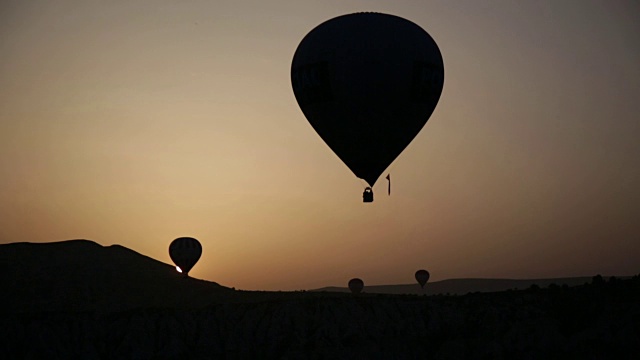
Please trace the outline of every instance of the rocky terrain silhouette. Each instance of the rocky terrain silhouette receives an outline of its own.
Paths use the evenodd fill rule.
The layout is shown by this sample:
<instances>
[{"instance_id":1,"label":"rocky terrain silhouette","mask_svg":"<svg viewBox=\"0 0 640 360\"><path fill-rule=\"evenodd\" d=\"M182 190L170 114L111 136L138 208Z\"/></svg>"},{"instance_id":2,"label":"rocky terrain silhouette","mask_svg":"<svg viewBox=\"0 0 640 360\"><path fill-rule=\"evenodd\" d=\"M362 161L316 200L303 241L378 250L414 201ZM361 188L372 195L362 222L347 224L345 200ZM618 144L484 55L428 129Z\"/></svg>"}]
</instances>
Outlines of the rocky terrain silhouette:
<instances>
[{"instance_id":1,"label":"rocky terrain silhouette","mask_svg":"<svg viewBox=\"0 0 640 360\"><path fill-rule=\"evenodd\" d=\"M280 292L236 291L212 282L183 277L173 267L117 245L106 247L84 240L42 244L19 243L0 245L0 287L2 291L2 305L0 309L0 359L11 359L347 359L568 359L635 359L640 350L640 276L624 278L593 276L586 284L574 286L566 284L531 285L526 289L495 292L475 292L462 295L402 295L365 293L357 295L335 292Z\"/></svg>"}]
</instances>

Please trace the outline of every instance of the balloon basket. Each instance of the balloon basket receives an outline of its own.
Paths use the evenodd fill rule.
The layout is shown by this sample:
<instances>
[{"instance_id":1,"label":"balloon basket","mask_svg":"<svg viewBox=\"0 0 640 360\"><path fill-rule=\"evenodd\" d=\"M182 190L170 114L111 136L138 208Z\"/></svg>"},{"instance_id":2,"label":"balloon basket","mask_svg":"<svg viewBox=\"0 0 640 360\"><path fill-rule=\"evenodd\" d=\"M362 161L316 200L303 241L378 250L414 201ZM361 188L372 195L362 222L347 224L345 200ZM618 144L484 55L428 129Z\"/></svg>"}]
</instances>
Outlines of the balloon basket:
<instances>
[{"instance_id":1,"label":"balloon basket","mask_svg":"<svg viewBox=\"0 0 640 360\"><path fill-rule=\"evenodd\" d=\"M372 187L368 187L364 190L363 195L363 201L364 203L368 203L373 202L373 192L371 188Z\"/></svg>"}]
</instances>

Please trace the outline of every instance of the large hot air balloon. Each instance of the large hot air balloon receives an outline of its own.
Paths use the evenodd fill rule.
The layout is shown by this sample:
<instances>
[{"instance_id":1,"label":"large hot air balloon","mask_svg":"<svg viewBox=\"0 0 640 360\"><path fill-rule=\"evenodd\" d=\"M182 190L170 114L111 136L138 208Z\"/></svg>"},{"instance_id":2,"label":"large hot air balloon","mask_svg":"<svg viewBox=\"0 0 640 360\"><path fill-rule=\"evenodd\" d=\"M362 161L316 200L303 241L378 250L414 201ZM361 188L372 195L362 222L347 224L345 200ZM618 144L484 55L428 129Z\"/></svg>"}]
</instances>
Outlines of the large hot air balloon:
<instances>
[{"instance_id":1,"label":"large hot air balloon","mask_svg":"<svg viewBox=\"0 0 640 360\"><path fill-rule=\"evenodd\" d=\"M174 240L169 247L169 253L172 260L184 275L186 276L199 259L202 253L202 247L200 243L197 239L189 237L181 237Z\"/></svg>"},{"instance_id":2,"label":"large hot air balloon","mask_svg":"<svg viewBox=\"0 0 640 360\"><path fill-rule=\"evenodd\" d=\"M363 290L364 286L364 281L358 278L353 278L348 282L348 286L352 293L357 294L359 293Z\"/></svg>"},{"instance_id":3,"label":"large hot air balloon","mask_svg":"<svg viewBox=\"0 0 640 360\"><path fill-rule=\"evenodd\" d=\"M291 72L293 90L300 108L311 125L325 142L356 176L363 179L372 187L383 172L417 135L432 114L441 95L444 81L444 67L440 50L429 34L419 26L412 22L397 16L377 13L355 13L330 19L316 27L303 38L293 57ZM368 187L370 195L363 196L365 202L373 201L373 194Z\"/></svg>"},{"instance_id":4,"label":"large hot air balloon","mask_svg":"<svg viewBox=\"0 0 640 360\"><path fill-rule=\"evenodd\" d=\"M424 288L425 284L428 282L430 275L428 271L424 270L418 270L415 274L415 278L418 282L420 284L421 288Z\"/></svg>"}]
</instances>

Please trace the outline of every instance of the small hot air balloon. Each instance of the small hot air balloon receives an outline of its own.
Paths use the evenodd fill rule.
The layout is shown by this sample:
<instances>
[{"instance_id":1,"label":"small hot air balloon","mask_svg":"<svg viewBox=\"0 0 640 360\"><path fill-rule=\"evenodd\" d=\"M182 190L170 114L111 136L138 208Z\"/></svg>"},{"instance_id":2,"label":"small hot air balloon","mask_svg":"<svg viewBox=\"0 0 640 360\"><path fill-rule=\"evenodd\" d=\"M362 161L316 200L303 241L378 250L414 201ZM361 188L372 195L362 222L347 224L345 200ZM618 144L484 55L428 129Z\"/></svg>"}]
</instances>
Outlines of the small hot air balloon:
<instances>
[{"instance_id":1,"label":"small hot air balloon","mask_svg":"<svg viewBox=\"0 0 640 360\"><path fill-rule=\"evenodd\" d=\"M326 21L309 32L302 40L295 52L291 67L291 78L294 95L307 120L329 147L347 166L358 177L365 180L369 185L362 197L364 202L373 202L373 193L370 189L384 171L400 154L422 129L435 109L442 92L444 81L444 66L442 56L436 43L428 33L415 23L400 17L381 13L357 13L340 16Z\"/></svg>"},{"instance_id":2,"label":"small hot air balloon","mask_svg":"<svg viewBox=\"0 0 640 360\"><path fill-rule=\"evenodd\" d=\"M357 294L359 293L363 290L364 286L364 281L358 278L354 278L349 281L348 286L352 293Z\"/></svg>"},{"instance_id":3,"label":"small hot air balloon","mask_svg":"<svg viewBox=\"0 0 640 360\"><path fill-rule=\"evenodd\" d=\"M202 247L199 241L194 238L188 237L181 237L174 240L169 247L169 253L172 260L183 274L186 276L199 259L202 253Z\"/></svg>"},{"instance_id":4,"label":"small hot air balloon","mask_svg":"<svg viewBox=\"0 0 640 360\"><path fill-rule=\"evenodd\" d=\"M415 274L415 278L418 282L420 284L421 288L424 288L425 284L428 282L430 275L428 271L421 269L423 270L418 270Z\"/></svg>"}]
</instances>

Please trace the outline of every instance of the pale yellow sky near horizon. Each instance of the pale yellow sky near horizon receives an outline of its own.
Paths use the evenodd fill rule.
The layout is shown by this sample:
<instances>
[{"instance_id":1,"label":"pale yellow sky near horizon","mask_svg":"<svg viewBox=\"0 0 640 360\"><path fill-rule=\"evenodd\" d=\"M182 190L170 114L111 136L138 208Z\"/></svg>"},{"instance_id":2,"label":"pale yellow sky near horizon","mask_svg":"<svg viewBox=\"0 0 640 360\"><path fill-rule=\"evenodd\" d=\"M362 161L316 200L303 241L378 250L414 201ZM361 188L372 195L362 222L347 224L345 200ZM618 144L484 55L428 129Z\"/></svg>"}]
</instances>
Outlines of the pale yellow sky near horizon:
<instances>
[{"instance_id":1,"label":"pale yellow sky near horizon","mask_svg":"<svg viewBox=\"0 0 640 360\"><path fill-rule=\"evenodd\" d=\"M640 28L640 4L632 1L269 1L98 1L8 1L0 4L0 243L56 241L83 238L105 245L119 244L169 264L168 243L180 236L195 236L203 244L203 256L190 275L241 289L290 290L344 285L351 277L360 277L368 284L412 283L416 269L429 269L432 281L458 277L528 278L636 274L640 272ZM392 195L387 197L384 176L376 183L374 204L361 203L362 184L308 125L293 96L290 79L291 60L298 44L312 28L335 16L360 11L376 11L405 17L426 29L439 45L445 64L445 84L440 103L424 129L390 167L393 183Z\"/></svg>"}]
</instances>

